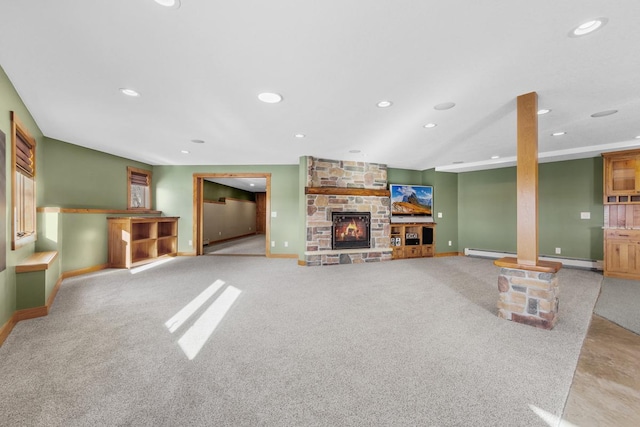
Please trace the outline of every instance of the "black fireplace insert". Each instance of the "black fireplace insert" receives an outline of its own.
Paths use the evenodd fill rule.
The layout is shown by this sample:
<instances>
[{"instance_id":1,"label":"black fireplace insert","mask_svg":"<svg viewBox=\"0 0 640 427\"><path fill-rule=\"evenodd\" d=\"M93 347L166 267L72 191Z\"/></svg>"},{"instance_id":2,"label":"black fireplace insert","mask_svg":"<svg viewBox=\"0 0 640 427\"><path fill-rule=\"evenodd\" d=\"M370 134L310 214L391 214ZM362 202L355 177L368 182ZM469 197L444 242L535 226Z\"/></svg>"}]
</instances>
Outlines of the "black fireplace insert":
<instances>
[{"instance_id":1,"label":"black fireplace insert","mask_svg":"<svg viewBox=\"0 0 640 427\"><path fill-rule=\"evenodd\" d=\"M371 214L368 212L332 212L332 249L345 249L370 248L370 226Z\"/></svg>"}]
</instances>

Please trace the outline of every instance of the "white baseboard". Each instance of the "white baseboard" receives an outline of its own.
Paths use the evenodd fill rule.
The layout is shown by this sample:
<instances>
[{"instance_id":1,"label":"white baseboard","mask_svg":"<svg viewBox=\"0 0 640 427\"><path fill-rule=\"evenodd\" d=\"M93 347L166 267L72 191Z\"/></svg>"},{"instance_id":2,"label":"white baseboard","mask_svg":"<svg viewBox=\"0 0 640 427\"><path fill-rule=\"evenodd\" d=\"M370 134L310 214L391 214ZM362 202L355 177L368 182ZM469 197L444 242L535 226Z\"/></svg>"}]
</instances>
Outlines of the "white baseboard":
<instances>
[{"instance_id":1,"label":"white baseboard","mask_svg":"<svg viewBox=\"0 0 640 427\"><path fill-rule=\"evenodd\" d=\"M560 262L565 266L603 271L603 260L593 260L557 257L539 256L540 260ZM465 248L464 251L465 256L473 256L496 259L509 256L514 257L517 255L513 253L495 251L476 249Z\"/></svg>"}]
</instances>

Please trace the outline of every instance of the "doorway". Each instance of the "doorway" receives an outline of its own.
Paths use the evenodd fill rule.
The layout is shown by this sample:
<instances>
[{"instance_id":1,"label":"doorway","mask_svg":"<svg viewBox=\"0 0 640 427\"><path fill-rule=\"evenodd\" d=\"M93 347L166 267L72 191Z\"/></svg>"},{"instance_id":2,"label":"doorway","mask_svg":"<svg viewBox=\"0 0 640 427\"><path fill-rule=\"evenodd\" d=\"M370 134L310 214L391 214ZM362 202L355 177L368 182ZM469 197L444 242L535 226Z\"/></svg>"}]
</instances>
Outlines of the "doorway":
<instances>
[{"instance_id":1,"label":"doorway","mask_svg":"<svg viewBox=\"0 0 640 427\"><path fill-rule=\"evenodd\" d=\"M264 252L267 257L270 257L270 223L268 219L270 212L271 173L195 173L193 176L193 209L194 214L193 223L193 238L196 255L203 255L205 252L204 247L205 239L203 235L205 214L204 210L205 200L204 196L205 192L205 181L210 181L224 184L224 185L246 191L251 191L256 193L256 217L257 219L261 217L262 221L256 220L255 229L256 234L260 233L264 233ZM253 186L249 187L252 184L258 183L264 187L257 187L254 191ZM263 196L257 196L260 192Z\"/></svg>"}]
</instances>

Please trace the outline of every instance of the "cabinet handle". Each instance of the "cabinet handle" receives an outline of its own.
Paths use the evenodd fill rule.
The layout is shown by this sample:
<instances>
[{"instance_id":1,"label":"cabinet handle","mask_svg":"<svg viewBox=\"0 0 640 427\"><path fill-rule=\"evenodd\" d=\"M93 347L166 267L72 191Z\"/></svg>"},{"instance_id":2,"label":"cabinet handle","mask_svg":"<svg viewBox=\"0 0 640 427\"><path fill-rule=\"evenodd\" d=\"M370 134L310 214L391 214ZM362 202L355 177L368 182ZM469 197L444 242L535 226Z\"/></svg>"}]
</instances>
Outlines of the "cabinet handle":
<instances>
[{"instance_id":1,"label":"cabinet handle","mask_svg":"<svg viewBox=\"0 0 640 427\"><path fill-rule=\"evenodd\" d=\"M617 234L617 236L622 237L629 237L629 235L627 234Z\"/></svg>"}]
</instances>

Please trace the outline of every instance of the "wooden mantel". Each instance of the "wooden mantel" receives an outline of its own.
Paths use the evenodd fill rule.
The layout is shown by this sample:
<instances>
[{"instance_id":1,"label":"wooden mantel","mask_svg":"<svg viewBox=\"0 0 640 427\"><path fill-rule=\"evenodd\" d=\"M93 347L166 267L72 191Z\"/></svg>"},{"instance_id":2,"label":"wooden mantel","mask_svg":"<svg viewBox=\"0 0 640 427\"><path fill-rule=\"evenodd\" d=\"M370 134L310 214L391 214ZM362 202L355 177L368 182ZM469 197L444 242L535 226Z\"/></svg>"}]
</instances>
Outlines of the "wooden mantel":
<instances>
[{"instance_id":1,"label":"wooden mantel","mask_svg":"<svg viewBox=\"0 0 640 427\"><path fill-rule=\"evenodd\" d=\"M390 192L386 189L371 189L357 188L335 187L305 187L305 194L326 195L335 195L358 196L367 196L390 197Z\"/></svg>"}]
</instances>

